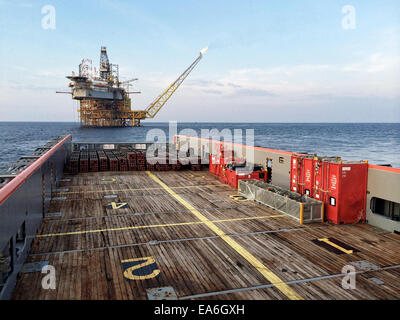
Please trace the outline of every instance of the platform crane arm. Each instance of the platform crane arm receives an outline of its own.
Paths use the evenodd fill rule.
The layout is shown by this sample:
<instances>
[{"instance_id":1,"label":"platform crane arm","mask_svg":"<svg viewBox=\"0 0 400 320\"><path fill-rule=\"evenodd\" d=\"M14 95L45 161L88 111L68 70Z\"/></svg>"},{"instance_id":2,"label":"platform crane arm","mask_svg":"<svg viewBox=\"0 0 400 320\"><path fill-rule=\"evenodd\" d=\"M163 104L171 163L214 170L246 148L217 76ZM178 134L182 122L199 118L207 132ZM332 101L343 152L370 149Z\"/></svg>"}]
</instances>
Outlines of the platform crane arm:
<instances>
[{"instance_id":1,"label":"platform crane arm","mask_svg":"<svg viewBox=\"0 0 400 320\"><path fill-rule=\"evenodd\" d=\"M209 48L205 48L200 51L200 55L170 86L159 96L145 109L146 118L154 118L155 116L166 103L172 95L178 88L195 67L201 59L203 55L207 50Z\"/></svg>"}]
</instances>

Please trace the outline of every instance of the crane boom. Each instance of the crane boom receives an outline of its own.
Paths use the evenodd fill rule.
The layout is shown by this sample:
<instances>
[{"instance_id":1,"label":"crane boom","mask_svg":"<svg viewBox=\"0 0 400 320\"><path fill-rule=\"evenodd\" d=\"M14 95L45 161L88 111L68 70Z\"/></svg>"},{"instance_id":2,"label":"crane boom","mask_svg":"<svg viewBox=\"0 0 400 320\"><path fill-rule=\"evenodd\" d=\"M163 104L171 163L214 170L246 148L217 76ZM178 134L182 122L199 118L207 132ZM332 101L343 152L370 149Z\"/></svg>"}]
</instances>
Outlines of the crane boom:
<instances>
[{"instance_id":1,"label":"crane boom","mask_svg":"<svg viewBox=\"0 0 400 320\"><path fill-rule=\"evenodd\" d=\"M170 86L159 96L145 109L146 118L154 118L155 116L165 104L182 83L195 67L201 59L203 55L207 50L207 48L205 48L200 51L200 55Z\"/></svg>"}]
</instances>

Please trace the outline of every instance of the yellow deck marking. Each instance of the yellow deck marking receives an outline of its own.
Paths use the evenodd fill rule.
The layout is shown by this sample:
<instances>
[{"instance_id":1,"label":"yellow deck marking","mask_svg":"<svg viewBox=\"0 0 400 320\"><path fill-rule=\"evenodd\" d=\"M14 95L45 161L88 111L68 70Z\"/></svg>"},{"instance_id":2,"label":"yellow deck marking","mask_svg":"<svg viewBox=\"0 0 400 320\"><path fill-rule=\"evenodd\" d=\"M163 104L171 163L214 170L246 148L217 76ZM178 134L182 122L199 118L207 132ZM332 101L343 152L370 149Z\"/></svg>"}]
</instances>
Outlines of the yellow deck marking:
<instances>
[{"instance_id":1,"label":"yellow deck marking","mask_svg":"<svg viewBox=\"0 0 400 320\"><path fill-rule=\"evenodd\" d=\"M227 235L218 227L214 223L217 221L210 221L190 204L177 194L169 187L150 171L145 172L155 181L159 184L172 196L179 202L192 212L195 216L235 250L243 257L252 265L272 284L290 299L295 300L302 300L303 298L295 291L291 288L254 256L233 239Z\"/></svg>"},{"instance_id":2,"label":"yellow deck marking","mask_svg":"<svg viewBox=\"0 0 400 320\"><path fill-rule=\"evenodd\" d=\"M177 223L168 224L150 225L145 225L129 227L112 228L104 229L100 229L79 231L60 233L46 234L38 235L35 237L40 238L62 236L81 234L94 233L113 231L118 231L139 229L150 228L169 227L176 226L193 225L204 224L208 221L211 221L206 219L206 221L196 221ZM286 215L269 215L267 216L249 217L226 219L212 220L213 223L226 222L236 221L253 220L282 217L286 217Z\"/></svg>"},{"instance_id":3,"label":"yellow deck marking","mask_svg":"<svg viewBox=\"0 0 400 320\"><path fill-rule=\"evenodd\" d=\"M230 195L229 197L236 201L248 201L250 200L245 197L241 195Z\"/></svg>"},{"instance_id":4,"label":"yellow deck marking","mask_svg":"<svg viewBox=\"0 0 400 320\"><path fill-rule=\"evenodd\" d=\"M134 271L150 265L156 263L155 259L152 257L145 257L143 258L139 258L123 260L122 259L121 263L133 262L138 261L143 261L143 262L137 265L130 267L125 270L123 274L125 278L132 280L144 280L153 278L160 274L161 271L157 268L152 270L153 271L149 274L141 276L135 275L133 273Z\"/></svg>"},{"instance_id":5,"label":"yellow deck marking","mask_svg":"<svg viewBox=\"0 0 400 320\"><path fill-rule=\"evenodd\" d=\"M353 253L353 250L349 250L345 249L342 247L330 241L328 240L330 239L324 238L320 238L322 239L318 239L318 241L324 242L347 254L349 254Z\"/></svg>"},{"instance_id":6,"label":"yellow deck marking","mask_svg":"<svg viewBox=\"0 0 400 320\"><path fill-rule=\"evenodd\" d=\"M111 202L111 206L113 210L119 209L126 205L128 204L125 202L117 204L116 202Z\"/></svg>"},{"instance_id":7,"label":"yellow deck marking","mask_svg":"<svg viewBox=\"0 0 400 320\"><path fill-rule=\"evenodd\" d=\"M140 188L131 188L115 190L94 190L80 191L60 192L56 192L54 193L66 195L67 194L73 194L92 193L103 193L103 192L107 193L111 193L129 191L143 191L158 190L162 190L165 188L159 187L151 187L149 188L144 187ZM211 184L209 185L201 185L185 186L181 186L171 187L173 189L194 188L209 187L219 187L223 186L225 187L228 185L222 184Z\"/></svg>"}]
</instances>

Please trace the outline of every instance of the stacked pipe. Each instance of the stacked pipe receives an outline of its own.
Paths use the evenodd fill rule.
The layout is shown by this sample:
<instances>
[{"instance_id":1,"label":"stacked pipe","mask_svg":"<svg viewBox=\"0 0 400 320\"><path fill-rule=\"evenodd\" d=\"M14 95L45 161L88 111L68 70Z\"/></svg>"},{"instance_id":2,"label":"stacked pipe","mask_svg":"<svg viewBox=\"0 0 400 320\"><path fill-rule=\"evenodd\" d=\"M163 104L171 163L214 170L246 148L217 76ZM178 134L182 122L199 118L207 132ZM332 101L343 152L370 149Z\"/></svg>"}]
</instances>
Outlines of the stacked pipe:
<instances>
[{"instance_id":1,"label":"stacked pipe","mask_svg":"<svg viewBox=\"0 0 400 320\"><path fill-rule=\"evenodd\" d=\"M80 172L88 172L89 170L89 155L87 151L82 151L80 154Z\"/></svg>"},{"instance_id":2,"label":"stacked pipe","mask_svg":"<svg viewBox=\"0 0 400 320\"><path fill-rule=\"evenodd\" d=\"M188 153L184 158L176 159L176 155L168 151L159 156L158 152L155 152L154 158L146 158L146 152L142 150L136 150L129 147L116 151L106 150L92 151L94 150L88 151L85 150L72 152L68 163L66 167L69 173L76 174L80 172L117 171L142 171L146 170L153 171L158 171L179 170L186 169L195 171L199 171L202 167L201 162L201 158L197 156L190 156Z\"/></svg>"},{"instance_id":3,"label":"stacked pipe","mask_svg":"<svg viewBox=\"0 0 400 320\"><path fill-rule=\"evenodd\" d=\"M145 152L141 151L140 151L136 153L137 169L137 170L142 171L146 170L146 156Z\"/></svg>"},{"instance_id":4,"label":"stacked pipe","mask_svg":"<svg viewBox=\"0 0 400 320\"><path fill-rule=\"evenodd\" d=\"M98 156L96 151L90 151L89 154L89 160L90 168L90 172L98 172L99 170L99 163Z\"/></svg>"},{"instance_id":5,"label":"stacked pipe","mask_svg":"<svg viewBox=\"0 0 400 320\"><path fill-rule=\"evenodd\" d=\"M164 157L166 158L158 158L160 159L156 161L155 166L155 170L160 171L166 171L170 170L169 161L168 157Z\"/></svg>"},{"instance_id":6,"label":"stacked pipe","mask_svg":"<svg viewBox=\"0 0 400 320\"><path fill-rule=\"evenodd\" d=\"M100 167L100 171L108 171L109 166L108 165L108 159L104 151L99 151L97 152L99 159Z\"/></svg>"},{"instance_id":7,"label":"stacked pipe","mask_svg":"<svg viewBox=\"0 0 400 320\"><path fill-rule=\"evenodd\" d=\"M182 164L179 160L178 158L175 163L170 161L171 170L181 170L182 166ZM171 159L172 158L170 154L169 155L169 159Z\"/></svg>"},{"instance_id":8,"label":"stacked pipe","mask_svg":"<svg viewBox=\"0 0 400 320\"><path fill-rule=\"evenodd\" d=\"M150 171L154 171L155 169L155 163L148 158L146 156L146 169Z\"/></svg>"},{"instance_id":9,"label":"stacked pipe","mask_svg":"<svg viewBox=\"0 0 400 320\"><path fill-rule=\"evenodd\" d=\"M199 157L193 157L193 156L189 158L189 164L192 171L200 171L201 169L201 158Z\"/></svg>"},{"instance_id":10,"label":"stacked pipe","mask_svg":"<svg viewBox=\"0 0 400 320\"><path fill-rule=\"evenodd\" d=\"M118 160L117 158L112 151L105 151L105 153L107 157L109 160L109 170L112 171L118 171L119 169Z\"/></svg>"},{"instance_id":11,"label":"stacked pipe","mask_svg":"<svg viewBox=\"0 0 400 320\"><path fill-rule=\"evenodd\" d=\"M134 171L137 170L136 153L134 150L129 150L127 153L128 168L130 171Z\"/></svg>"},{"instance_id":12,"label":"stacked pipe","mask_svg":"<svg viewBox=\"0 0 400 320\"><path fill-rule=\"evenodd\" d=\"M128 163L126 154L125 154L121 152L114 151L114 155L117 157L119 165L119 170L122 171L128 171Z\"/></svg>"},{"instance_id":13,"label":"stacked pipe","mask_svg":"<svg viewBox=\"0 0 400 320\"><path fill-rule=\"evenodd\" d=\"M69 172L73 174L77 174L79 171L79 161L80 153L78 152L72 152L69 163Z\"/></svg>"},{"instance_id":14,"label":"stacked pipe","mask_svg":"<svg viewBox=\"0 0 400 320\"><path fill-rule=\"evenodd\" d=\"M166 171L170 169L169 162L169 154L167 153L163 153L160 157L160 155L157 150L154 154L156 158L155 160L154 158L155 164L154 166L157 171Z\"/></svg>"}]
</instances>

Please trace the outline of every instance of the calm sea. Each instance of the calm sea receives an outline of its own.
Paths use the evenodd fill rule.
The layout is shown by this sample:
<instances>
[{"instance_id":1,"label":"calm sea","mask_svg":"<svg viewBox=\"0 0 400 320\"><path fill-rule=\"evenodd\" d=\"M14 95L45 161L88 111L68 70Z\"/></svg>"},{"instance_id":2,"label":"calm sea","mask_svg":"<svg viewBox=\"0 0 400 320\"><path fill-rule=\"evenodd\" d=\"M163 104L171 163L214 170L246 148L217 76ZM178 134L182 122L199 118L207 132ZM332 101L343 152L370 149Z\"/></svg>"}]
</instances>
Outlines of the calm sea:
<instances>
[{"instance_id":1,"label":"calm sea","mask_svg":"<svg viewBox=\"0 0 400 320\"><path fill-rule=\"evenodd\" d=\"M400 123L349 123L343 124L329 123L197 123L178 123L178 133L183 129L194 129L200 137L200 129L231 129L254 129L255 137L255 145L275 149L298 152L306 152L329 156L340 156L344 159L353 160L367 160L373 164L390 164L394 167L400 168ZM74 141L97 142L146 142L146 136L151 129L161 129L168 135L169 123L145 123L143 127L137 128L82 128L76 123L1 122L0 123L0 142L1 146L0 161L0 169L4 169L8 163L16 160L21 156L29 154L36 148L44 144L53 138L63 134L72 133Z\"/></svg>"}]
</instances>

